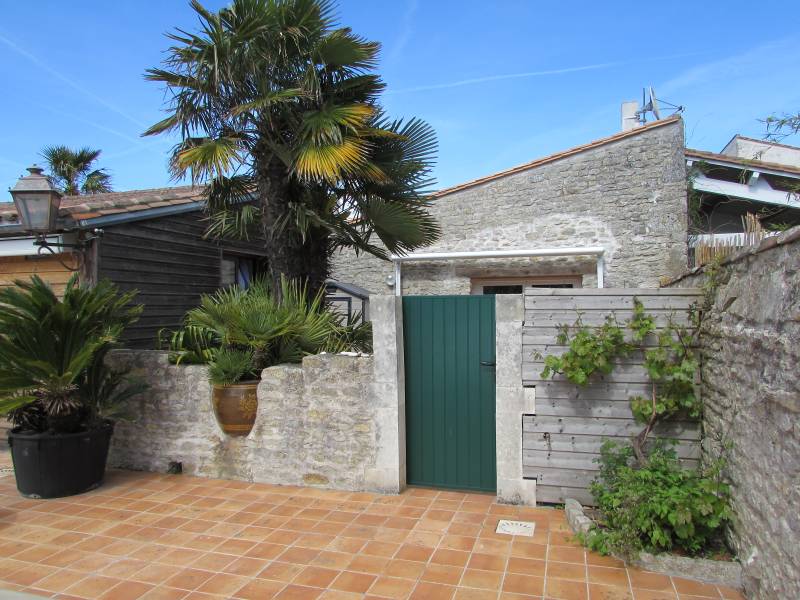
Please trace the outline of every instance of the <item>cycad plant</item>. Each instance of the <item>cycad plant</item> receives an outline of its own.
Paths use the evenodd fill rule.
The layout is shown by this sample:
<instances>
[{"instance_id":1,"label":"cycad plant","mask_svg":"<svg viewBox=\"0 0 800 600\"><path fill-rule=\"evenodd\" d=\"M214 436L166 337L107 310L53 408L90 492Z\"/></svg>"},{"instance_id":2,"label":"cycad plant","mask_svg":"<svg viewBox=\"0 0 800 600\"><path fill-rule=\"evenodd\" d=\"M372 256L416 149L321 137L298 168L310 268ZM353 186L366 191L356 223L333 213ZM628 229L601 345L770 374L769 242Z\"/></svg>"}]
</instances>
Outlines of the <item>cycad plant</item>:
<instances>
[{"instance_id":1,"label":"cycad plant","mask_svg":"<svg viewBox=\"0 0 800 600\"><path fill-rule=\"evenodd\" d=\"M378 102L385 85L375 72L380 45L335 24L333 3L328 0L236 0L216 13L191 0L201 27L194 33L179 30L168 36L175 44L167 51L164 67L147 70L147 79L165 84L169 93L168 116L145 132L145 136L177 131L182 141L174 148L170 165L176 179L190 174L195 182L207 183L210 234L243 235L255 227L265 234L270 276L278 294L281 276L308 282L311 298L324 286L332 251L344 246L386 258L389 253L404 253L428 245L438 237L440 229L428 211L431 168L436 146L434 131L418 118L406 121L387 118Z\"/></svg>"},{"instance_id":2,"label":"cycad plant","mask_svg":"<svg viewBox=\"0 0 800 600\"><path fill-rule=\"evenodd\" d=\"M120 293L111 282L103 281L92 287L80 285L76 276L70 278L61 301L46 283L34 275L30 281L16 281L16 286L0 289L0 413L9 413L14 423L34 430L73 431L101 418L114 400L127 395L121 375L106 368L104 361L105 355L118 339L124 328L138 320L142 307L130 305L135 293Z\"/></svg>"},{"instance_id":3,"label":"cycad plant","mask_svg":"<svg viewBox=\"0 0 800 600\"><path fill-rule=\"evenodd\" d=\"M256 379L264 368L281 363L298 363L304 356L325 351L370 350L369 323L357 326L342 322L342 317L324 307L324 297L321 293L309 298L307 287L283 278L279 285L280 293L274 293L272 285L266 280L257 280L247 289L236 286L220 290L213 294L203 296L200 306L188 312L185 319L186 327L172 336L172 357L175 362L195 362L208 363L211 382L218 385L229 385L243 380Z\"/></svg>"}]
</instances>

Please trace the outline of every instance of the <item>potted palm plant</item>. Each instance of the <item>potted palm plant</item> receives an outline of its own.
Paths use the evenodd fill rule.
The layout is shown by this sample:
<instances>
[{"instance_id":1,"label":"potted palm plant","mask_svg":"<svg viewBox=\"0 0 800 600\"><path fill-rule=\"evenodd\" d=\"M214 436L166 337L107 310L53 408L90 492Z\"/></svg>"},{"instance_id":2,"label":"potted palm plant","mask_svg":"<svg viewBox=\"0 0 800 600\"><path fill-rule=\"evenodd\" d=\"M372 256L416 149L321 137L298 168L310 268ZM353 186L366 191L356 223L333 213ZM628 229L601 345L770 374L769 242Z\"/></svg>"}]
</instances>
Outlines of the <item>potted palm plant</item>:
<instances>
[{"instance_id":1,"label":"potted palm plant","mask_svg":"<svg viewBox=\"0 0 800 600\"><path fill-rule=\"evenodd\" d=\"M131 305L135 293L120 294L112 283L104 281L93 287L79 285L75 275L68 283L61 300L42 279L35 276L29 281L16 281L16 286L0 290L0 413L7 413L13 427L8 435L18 490L26 497L51 498L81 493L99 486L103 479L115 414L127 398L143 390L144 385L127 381L125 373L108 367L105 358L124 329L137 320L143 308Z\"/></svg>"},{"instance_id":2,"label":"potted palm plant","mask_svg":"<svg viewBox=\"0 0 800 600\"><path fill-rule=\"evenodd\" d=\"M208 363L214 413L222 431L233 436L247 436L252 429L257 413L257 388L262 370L275 364L300 362L304 356L325 351L336 352L350 349L367 350L372 347L369 324L356 325L342 322L342 317L326 308L322 291L310 300L305 286L283 279L279 286L280 294L275 294L269 281L258 280L246 289L235 286L202 297L200 306L186 313L186 327L172 336L170 344L174 362Z\"/></svg>"}]
</instances>

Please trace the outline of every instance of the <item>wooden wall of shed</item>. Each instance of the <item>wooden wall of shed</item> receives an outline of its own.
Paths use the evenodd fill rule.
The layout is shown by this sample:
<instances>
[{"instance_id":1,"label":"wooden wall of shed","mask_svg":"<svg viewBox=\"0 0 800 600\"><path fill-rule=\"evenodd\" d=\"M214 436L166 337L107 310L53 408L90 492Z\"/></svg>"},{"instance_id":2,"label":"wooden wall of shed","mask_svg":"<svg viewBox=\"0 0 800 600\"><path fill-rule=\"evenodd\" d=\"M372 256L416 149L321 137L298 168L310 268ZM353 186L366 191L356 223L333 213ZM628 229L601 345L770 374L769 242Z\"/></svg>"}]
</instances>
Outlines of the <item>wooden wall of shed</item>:
<instances>
[{"instance_id":1,"label":"wooden wall of shed","mask_svg":"<svg viewBox=\"0 0 800 600\"><path fill-rule=\"evenodd\" d=\"M214 292L221 286L221 257L223 252L256 257L263 255L263 245L257 239L247 242L231 241L219 242L203 239L205 224L199 211L104 227L104 233L98 244L97 279L109 278L123 290L138 290L137 301L145 305L141 319L123 335L124 346L131 348L156 348L158 332L162 329L174 330L181 326L186 311L198 305L202 294Z\"/></svg>"},{"instance_id":2,"label":"wooden wall of shed","mask_svg":"<svg viewBox=\"0 0 800 600\"><path fill-rule=\"evenodd\" d=\"M523 415L523 476L537 479L536 493L538 501L560 503L570 497L587 504L594 504L587 488L598 472L599 449L605 439L627 441L643 428L633 418L628 399L635 395L649 396L651 390L648 377L642 365L642 351L627 357L607 376L594 376L591 383L584 387L575 386L560 375L551 380L541 379L545 355L564 353L568 348L557 344L558 324L575 324L579 314L584 325L602 325L607 315L613 314L621 324L632 316L634 298L641 300L647 312L655 316L657 326L662 327L671 319L680 324L689 324L688 308L699 300L700 291L693 289L526 289L522 368L523 386L535 387L535 415ZM677 452L689 467L696 465L700 455L700 427L698 422L673 421L656 430L655 437L678 439ZM645 342L651 346L656 343L655 335Z\"/></svg>"},{"instance_id":3,"label":"wooden wall of shed","mask_svg":"<svg viewBox=\"0 0 800 600\"><path fill-rule=\"evenodd\" d=\"M74 268L77 264L76 260L70 253L57 255L50 254L26 256L0 257L0 287L7 287L13 285L15 280L29 280L32 275L37 275L50 285L59 297L63 294L67 282L74 272L69 270L67 266Z\"/></svg>"}]
</instances>

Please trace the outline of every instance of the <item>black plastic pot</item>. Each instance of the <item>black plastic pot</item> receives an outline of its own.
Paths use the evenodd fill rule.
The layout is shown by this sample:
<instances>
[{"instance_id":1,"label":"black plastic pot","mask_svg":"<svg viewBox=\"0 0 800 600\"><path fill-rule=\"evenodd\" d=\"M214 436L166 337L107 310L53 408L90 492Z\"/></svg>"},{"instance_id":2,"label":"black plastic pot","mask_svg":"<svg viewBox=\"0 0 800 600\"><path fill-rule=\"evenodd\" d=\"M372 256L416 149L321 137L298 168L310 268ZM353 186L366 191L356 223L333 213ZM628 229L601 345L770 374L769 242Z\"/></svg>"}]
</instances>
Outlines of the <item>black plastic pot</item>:
<instances>
[{"instance_id":1,"label":"black plastic pot","mask_svg":"<svg viewBox=\"0 0 800 600\"><path fill-rule=\"evenodd\" d=\"M113 427L113 423L109 422L100 427L85 432L62 434L28 434L9 431L8 436L18 490L23 496L31 498L54 498L79 494L93 489L99 486L103 480Z\"/></svg>"}]
</instances>

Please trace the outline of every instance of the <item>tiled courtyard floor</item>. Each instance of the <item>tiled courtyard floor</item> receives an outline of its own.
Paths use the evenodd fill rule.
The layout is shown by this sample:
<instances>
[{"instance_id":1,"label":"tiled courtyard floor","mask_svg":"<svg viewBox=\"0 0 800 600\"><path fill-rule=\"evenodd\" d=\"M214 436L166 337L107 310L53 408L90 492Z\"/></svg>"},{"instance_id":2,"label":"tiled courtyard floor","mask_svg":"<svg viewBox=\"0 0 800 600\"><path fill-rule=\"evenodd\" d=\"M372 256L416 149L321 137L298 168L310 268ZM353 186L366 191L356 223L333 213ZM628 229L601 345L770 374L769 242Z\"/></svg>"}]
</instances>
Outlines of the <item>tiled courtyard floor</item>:
<instances>
[{"instance_id":1,"label":"tiled courtyard floor","mask_svg":"<svg viewBox=\"0 0 800 600\"><path fill-rule=\"evenodd\" d=\"M570 539L562 510L522 508L496 504L492 496L412 488L399 496L385 496L120 471L110 471L104 486L94 492L58 500L27 500L18 495L12 474L0 476L0 588L59 598L158 599L327 599L392 598L480 600L521 600L530 598L611 599L741 598L735 590L628 569L618 561L589 553ZM494 533L499 517L536 522L534 537L511 537Z\"/></svg>"}]
</instances>

